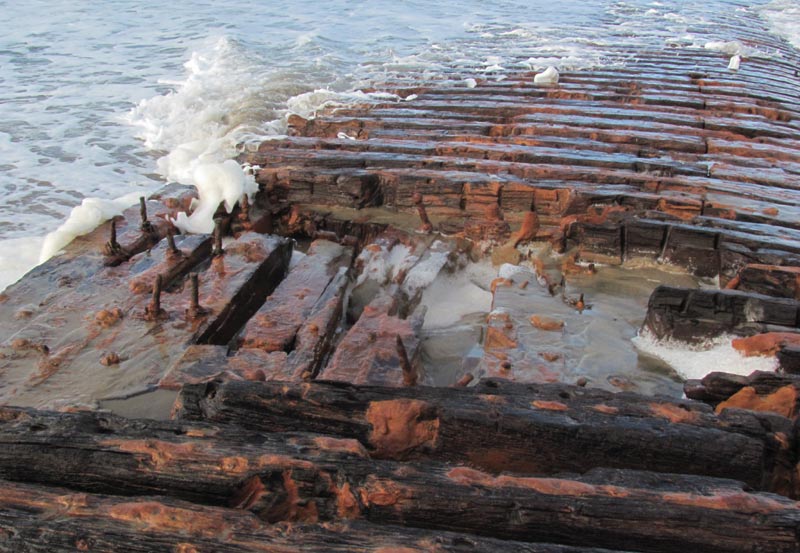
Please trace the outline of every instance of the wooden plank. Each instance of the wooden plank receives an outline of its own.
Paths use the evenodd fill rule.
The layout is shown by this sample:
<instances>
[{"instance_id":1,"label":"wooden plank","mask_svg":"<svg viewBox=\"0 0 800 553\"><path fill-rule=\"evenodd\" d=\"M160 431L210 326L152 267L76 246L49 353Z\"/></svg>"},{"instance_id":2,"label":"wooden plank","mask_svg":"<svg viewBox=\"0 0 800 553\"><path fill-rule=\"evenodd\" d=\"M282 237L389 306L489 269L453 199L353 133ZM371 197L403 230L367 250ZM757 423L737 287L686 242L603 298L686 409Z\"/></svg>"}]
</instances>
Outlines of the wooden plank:
<instances>
[{"instance_id":1,"label":"wooden plank","mask_svg":"<svg viewBox=\"0 0 800 553\"><path fill-rule=\"evenodd\" d=\"M464 389L434 388L387 388L318 382L298 384L229 382L184 387L178 402L177 417L235 424L263 431L311 431L357 439L376 456L397 459L431 459L468 464L493 472L514 471L549 475L563 471L583 472L599 466L734 477L761 489L784 489L787 477L785 461L792 443L780 444L774 433L792 436L790 420L727 411L718 417L703 403L664 400L628 393L620 394L559 384L527 385L490 381L485 385Z\"/></svg>"}]
</instances>

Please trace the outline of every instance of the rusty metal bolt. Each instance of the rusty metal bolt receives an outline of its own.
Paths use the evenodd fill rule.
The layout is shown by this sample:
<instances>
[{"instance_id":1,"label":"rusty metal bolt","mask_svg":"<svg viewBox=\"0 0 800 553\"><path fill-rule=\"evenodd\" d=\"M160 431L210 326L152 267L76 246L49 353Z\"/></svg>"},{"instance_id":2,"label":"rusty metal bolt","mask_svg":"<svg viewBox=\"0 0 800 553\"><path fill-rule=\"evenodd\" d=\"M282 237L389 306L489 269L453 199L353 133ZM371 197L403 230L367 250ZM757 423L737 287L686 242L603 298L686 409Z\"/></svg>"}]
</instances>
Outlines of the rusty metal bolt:
<instances>
[{"instance_id":1,"label":"rusty metal bolt","mask_svg":"<svg viewBox=\"0 0 800 553\"><path fill-rule=\"evenodd\" d=\"M192 273L189 275L190 285L190 306L186 313L190 319L195 319L205 314L207 311L199 305L199 277L198 273Z\"/></svg>"},{"instance_id":2,"label":"rusty metal bolt","mask_svg":"<svg viewBox=\"0 0 800 553\"><path fill-rule=\"evenodd\" d=\"M139 198L140 208L140 213L141 223L140 228L142 232L149 233L155 233L155 228L148 220L145 196L144 198L143 196Z\"/></svg>"},{"instance_id":3,"label":"rusty metal bolt","mask_svg":"<svg viewBox=\"0 0 800 553\"><path fill-rule=\"evenodd\" d=\"M427 214L426 208L423 203L423 198L421 194L417 192L415 192L412 197L412 202L416 205L418 213L422 223L421 227L418 229L420 232L429 233L433 230L433 226Z\"/></svg>"},{"instance_id":4,"label":"rusty metal bolt","mask_svg":"<svg viewBox=\"0 0 800 553\"><path fill-rule=\"evenodd\" d=\"M109 256L116 255L122 252L122 249L120 245L117 241L117 237L116 218L112 218L111 221L110 232L110 236L109 241L105 244L104 249L104 253Z\"/></svg>"},{"instance_id":5,"label":"rusty metal bolt","mask_svg":"<svg viewBox=\"0 0 800 553\"><path fill-rule=\"evenodd\" d=\"M163 284L163 279L162 275L157 275L156 279L153 286L151 301L150 303L146 308L145 312L148 319L153 320L157 319L163 312L161 308L160 300Z\"/></svg>"},{"instance_id":6,"label":"rusty metal bolt","mask_svg":"<svg viewBox=\"0 0 800 553\"><path fill-rule=\"evenodd\" d=\"M213 236L214 242L212 253L213 258L214 257L222 256L224 252L222 246L222 219L216 219L215 222L214 232Z\"/></svg>"}]
</instances>

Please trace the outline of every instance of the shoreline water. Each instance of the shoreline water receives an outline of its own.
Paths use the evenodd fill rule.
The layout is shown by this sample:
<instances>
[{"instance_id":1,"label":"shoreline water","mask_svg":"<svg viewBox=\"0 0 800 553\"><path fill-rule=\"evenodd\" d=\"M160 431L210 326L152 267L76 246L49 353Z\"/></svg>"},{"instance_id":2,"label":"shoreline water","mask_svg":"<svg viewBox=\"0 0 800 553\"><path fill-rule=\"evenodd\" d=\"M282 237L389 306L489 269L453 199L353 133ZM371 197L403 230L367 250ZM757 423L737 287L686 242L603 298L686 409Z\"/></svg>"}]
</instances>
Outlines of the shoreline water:
<instances>
[{"instance_id":1,"label":"shoreline water","mask_svg":"<svg viewBox=\"0 0 800 553\"><path fill-rule=\"evenodd\" d=\"M219 29L221 38L199 39L203 26L212 28L220 15L237 13L235 3L219 11L200 1L195 14L175 13L176 20L160 32L142 27L162 15L158 9L148 13L131 8L122 11L131 21L115 20L116 15L105 11L65 10L61 22L75 31L62 36L62 30L42 21L26 31L23 12L9 13L19 23L1 51L18 74L11 78L7 109L17 107L26 120L9 116L0 131L0 152L6 156L5 175L0 182L6 201L0 208L0 290L54 250L38 253L46 233L63 224L70 210L86 198L111 200L128 195L147 195L167 179L192 182L190 158L217 163L234 156L237 144L284 132L284 117L287 112L320 106L319 91L341 94L411 71L436 79L443 67L462 69L448 78L467 79L484 76L502 79L504 70L520 67L539 69L552 65L569 69L619 65L643 46L661 44L695 49L714 39L734 40L736 10L758 10L775 32L796 43L799 39L790 22L800 19L796 4L789 0L774 0L754 9L741 2L715 2L710 7L668 6L658 2L594 2L539 7L534 14L507 4L491 12L480 8L453 11L446 6L408 14L405 4L354 10L329 4L312 13L270 13L276 25L283 16L288 24L271 39L256 38L257 23L234 17ZM69 226L85 228L105 210L88 207L91 216L77 214ZM114 43L104 40L99 25L111 26L117 33ZM364 29L375 27L371 35L351 36L347 28ZM137 54L136 49L150 32L154 43ZM88 32L85 39L72 33ZM109 55L112 65L100 61Z\"/></svg>"}]
</instances>

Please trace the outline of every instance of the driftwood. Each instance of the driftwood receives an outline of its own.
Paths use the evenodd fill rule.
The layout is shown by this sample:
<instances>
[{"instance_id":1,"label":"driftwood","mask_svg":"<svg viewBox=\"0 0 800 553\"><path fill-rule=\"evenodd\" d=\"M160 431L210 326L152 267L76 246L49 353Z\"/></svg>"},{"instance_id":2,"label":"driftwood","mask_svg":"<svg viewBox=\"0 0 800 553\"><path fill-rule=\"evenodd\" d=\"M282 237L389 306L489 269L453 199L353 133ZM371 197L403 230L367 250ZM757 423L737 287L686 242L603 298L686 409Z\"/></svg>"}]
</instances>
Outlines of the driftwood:
<instances>
[{"instance_id":1,"label":"driftwood","mask_svg":"<svg viewBox=\"0 0 800 553\"><path fill-rule=\"evenodd\" d=\"M797 551L800 511L795 502L777 495L746 492L741 483L723 479L608 469L593 470L582 476L527 477L490 474L462 466L371 460L356 441L309 435L244 436L234 428L171 422L134 421L96 413L59 414L4 408L0 433L0 476L9 480L66 486L79 491L133 495L159 494L209 504L250 510L268 522L318 522L355 519L376 523L471 533L503 539L660 552L701 551L750 552L756 542L766 551Z\"/></svg>"},{"instance_id":2,"label":"driftwood","mask_svg":"<svg viewBox=\"0 0 800 553\"><path fill-rule=\"evenodd\" d=\"M491 472L514 471L530 473L584 472L597 466L737 478L759 489L789 491L792 443L782 443L776 435L792 436L791 422L781 417L732 410L715 417L710 408L700 403L651 398L628 393L618 394L566 385L520 385L488 380L470 389L357 387L333 383L272 383L220 382L184 387L177 404L180 418L230 423L262 431L309 431L357 439L377 457L396 459L432 459L469 464Z\"/></svg>"},{"instance_id":3,"label":"driftwood","mask_svg":"<svg viewBox=\"0 0 800 553\"><path fill-rule=\"evenodd\" d=\"M366 523L362 521L344 521L325 524L267 524L246 511L204 506L160 496L135 498L80 493L62 489L0 481L0 551L11 553L50 553L75 551L149 553L284 553L288 551L331 553L377 553L394 551L426 553L430 551L490 553L502 551L532 553L612 553L603 549L504 541L472 535Z\"/></svg>"}]
</instances>

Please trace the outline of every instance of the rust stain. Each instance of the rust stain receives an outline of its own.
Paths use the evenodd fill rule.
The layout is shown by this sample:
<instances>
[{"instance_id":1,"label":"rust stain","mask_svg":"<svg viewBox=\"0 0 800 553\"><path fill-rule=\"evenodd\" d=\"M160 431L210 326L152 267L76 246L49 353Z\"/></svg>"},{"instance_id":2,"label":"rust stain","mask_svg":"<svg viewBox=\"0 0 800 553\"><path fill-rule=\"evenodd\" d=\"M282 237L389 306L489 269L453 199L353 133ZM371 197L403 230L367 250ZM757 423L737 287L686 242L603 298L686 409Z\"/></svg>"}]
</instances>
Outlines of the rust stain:
<instances>
[{"instance_id":1,"label":"rust stain","mask_svg":"<svg viewBox=\"0 0 800 553\"><path fill-rule=\"evenodd\" d=\"M337 505L337 516L344 519L353 519L357 518L361 515L361 511L359 503L355 495L352 490L349 482L345 482L342 486L336 489Z\"/></svg>"},{"instance_id":2,"label":"rust stain","mask_svg":"<svg viewBox=\"0 0 800 553\"><path fill-rule=\"evenodd\" d=\"M754 356L774 356L784 345L800 345L800 334L788 332L768 332L744 338L736 338L732 340L732 347L747 357Z\"/></svg>"},{"instance_id":3,"label":"rust stain","mask_svg":"<svg viewBox=\"0 0 800 553\"><path fill-rule=\"evenodd\" d=\"M342 439L325 436L320 436L313 439L314 443L319 449L332 452L352 454L364 458L368 457L367 451L359 441L354 439Z\"/></svg>"},{"instance_id":4,"label":"rust stain","mask_svg":"<svg viewBox=\"0 0 800 553\"><path fill-rule=\"evenodd\" d=\"M505 330L494 327L489 327L488 326L484 343L484 350L509 349L513 349L517 347L517 341L507 335L504 331Z\"/></svg>"},{"instance_id":5,"label":"rust stain","mask_svg":"<svg viewBox=\"0 0 800 553\"><path fill-rule=\"evenodd\" d=\"M598 404L590 407L592 409L601 413L613 415L618 413L619 409L615 407L604 404Z\"/></svg>"},{"instance_id":6,"label":"rust stain","mask_svg":"<svg viewBox=\"0 0 800 553\"><path fill-rule=\"evenodd\" d=\"M229 503L230 507L237 509L251 509L267 491L261 479L257 476L253 476L245 481L232 497Z\"/></svg>"},{"instance_id":7,"label":"rust stain","mask_svg":"<svg viewBox=\"0 0 800 553\"><path fill-rule=\"evenodd\" d=\"M535 400L530 403L535 408L544 410L561 411L566 411L569 409L568 406L563 403L557 401Z\"/></svg>"},{"instance_id":8,"label":"rust stain","mask_svg":"<svg viewBox=\"0 0 800 553\"><path fill-rule=\"evenodd\" d=\"M402 501L408 495L402 487L395 482L388 480L374 478L370 478L369 482L359 490L360 495L362 499L362 503L366 506L374 505L383 507L396 505Z\"/></svg>"},{"instance_id":9,"label":"rust stain","mask_svg":"<svg viewBox=\"0 0 800 553\"><path fill-rule=\"evenodd\" d=\"M124 452L144 455L149 458L149 462L155 469L160 469L175 459L193 459L199 451L197 445L193 443L177 444L154 439L152 440L108 440L100 442L100 445L108 447L115 447Z\"/></svg>"},{"instance_id":10,"label":"rust stain","mask_svg":"<svg viewBox=\"0 0 800 553\"><path fill-rule=\"evenodd\" d=\"M146 531L155 531L173 533L187 533L208 538L217 538L223 535L228 529L228 525L225 521L222 512L213 511L209 509L195 510L171 507L155 501L143 501L139 502L126 502L108 507L108 514L112 519L134 524Z\"/></svg>"},{"instance_id":11,"label":"rust stain","mask_svg":"<svg viewBox=\"0 0 800 553\"><path fill-rule=\"evenodd\" d=\"M658 417L664 418L673 423L691 423L698 420L698 413L687 410L675 404L663 403L650 403L649 406L653 414Z\"/></svg>"},{"instance_id":12,"label":"rust stain","mask_svg":"<svg viewBox=\"0 0 800 553\"><path fill-rule=\"evenodd\" d=\"M793 385L787 385L766 396L759 396L753 387L748 386L743 388L725 401L719 404L716 409L716 413L720 413L727 408L736 408L764 412L773 412L788 418L793 418L797 415L798 393Z\"/></svg>"},{"instance_id":13,"label":"rust stain","mask_svg":"<svg viewBox=\"0 0 800 553\"><path fill-rule=\"evenodd\" d=\"M369 437L369 442L374 449L375 456L381 458L396 458L419 449L436 449L440 421L435 415L435 410L425 401L410 399L397 399L384 401L374 401L370 403L365 416L366 421L372 425L372 431Z\"/></svg>"},{"instance_id":14,"label":"rust stain","mask_svg":"<svg viewBox=\"0 0 800 553\"><path fill-rule=\"evenodd\" d=\"M564 323L563 321L544 316L534 315L529 318L531 325L538 329L545 331L561 331L564 327Z\"/></svg>"},{"instance_id":15,"label":"rust stain","mask_svg":"<svg viewBox=\"0 0 800 553\"><path fill-rule=\"evenodd\" d=\"M104 309L96 313L94 319L98 325L104 328L109 328L117 324L123 317L122 310L118 307L110 309Z\"/></svg>"},{"instance_id":16,"label":"rust stain","mask_svg":"<svg viewBox=\"0 0 800 553\"><path fill-rule=\"evenodd\" d=\"M227 473L240 474L246 472L249 467L249 462L246 458L238 456L233 456L229 457L225 457L220 460L219 466L220 470Z\"/></svg>"},{"instance_id":17,"label":"rust stain","mask_svg":"<svg viewBox=\"0 0 800 553\"><path fill-rule=\"evenodd\" d=\"M301 496L296 482L292 477L292 471L288 470L283 472L283 484L288 496L286 502L286 516L280 520L294 521L312 523L318 522L319 518L318 510L315 501L309 501L305 502Z\"/></svg>"},{"instance_id":18,"label":"rust stain","mask_svg":"<svg viewBox=\"0 0 800 553\"><path fill-rule=\"evenodd\" d=\"M541 494L548 495L571 496L606 495L613 493L626 493L624 489L606 486L600 487L572 480L552 478L520 477L503 475L495 477L486 473L466 467L457 467L447 472L447 477L461 485L476 485L495 488L511 487L528 489Z\"/></svg>"},{"instance_id":19,"label":"rust stain","mask_svg":"<svg viewBox=\"0 0 800 553\"><path fill-rule=\"evenodd\" d=\"M743 491L733 490L720 490L719 492L709 495L704 495L689 493L666 493L662 495L665 502L688 506L717 510L723 510L741 512L753 514L767 514L778 511L797 509L799 504L793 501L776 499L762 494L751 494Z\"/></svg>"},{"instance_id":20,"label":"rust stain","mask_svg":"<svg viewBox=\"0 0 800 553\"><path fill-rule=\"evenodd\" d=\"M507 404L507 399L500 395L486 394L482 394L477 396L482 400L488 403L503 404Z\"/></svg>"},{"instance_id":21,"label":"rust stain","mask_svg":"<svg viewBox=\"0 0 800 553\"><path fill-rule=\"evenodd\" d=\"M175 545L174 553L199 553L198 549L193 545L189 543L179 543Z\"/></svg>"}]
</instances>

